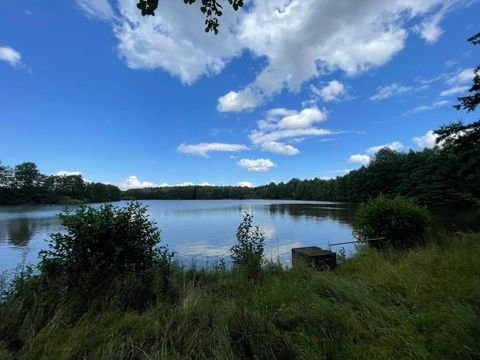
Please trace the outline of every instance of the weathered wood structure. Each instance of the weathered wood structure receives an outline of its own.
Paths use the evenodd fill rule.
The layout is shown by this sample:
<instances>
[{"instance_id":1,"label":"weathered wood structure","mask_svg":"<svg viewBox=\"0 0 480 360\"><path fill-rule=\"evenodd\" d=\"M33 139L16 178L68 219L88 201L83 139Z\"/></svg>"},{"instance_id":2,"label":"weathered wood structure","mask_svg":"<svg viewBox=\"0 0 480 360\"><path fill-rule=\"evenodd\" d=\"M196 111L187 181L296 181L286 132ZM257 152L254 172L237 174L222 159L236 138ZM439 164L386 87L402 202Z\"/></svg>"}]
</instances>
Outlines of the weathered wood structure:
<instances>
[{"instance_id":1,"label":"weathered wood structure","mask_svg":"<svg viewBox=\"0 0 480 360\"><path fill-rule=\"evenodd\" d=\"M300 261L301 261L312 267L317 270L325 270L334 269L336 266L336 253L326 250L320 248L315 246L310 247L292 248L292 264L293 266Z\"/></svg>"}]
</instances>

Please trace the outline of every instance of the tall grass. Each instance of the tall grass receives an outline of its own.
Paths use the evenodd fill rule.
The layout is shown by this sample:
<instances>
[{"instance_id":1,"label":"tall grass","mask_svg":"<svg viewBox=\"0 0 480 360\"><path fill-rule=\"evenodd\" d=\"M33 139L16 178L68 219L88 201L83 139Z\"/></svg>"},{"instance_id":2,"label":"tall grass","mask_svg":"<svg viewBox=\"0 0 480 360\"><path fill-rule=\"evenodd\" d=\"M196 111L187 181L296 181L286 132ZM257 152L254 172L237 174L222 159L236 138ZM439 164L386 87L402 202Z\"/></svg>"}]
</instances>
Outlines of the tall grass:
<instances>
[{"instance_id":1,"label":"tall grass","mask_svg":"<svg viewBox=\"0 0 480 360\"><path fill-rule=\"evenodd\" d=\"M306 268L284 269L276 263L266 267L254 283L239 272L226 270L220 266L214 269L172 269L167 290L161 280L155 287L149 306L142 311L121 307L127 288L124 278L99 299L63 298L58 289L42 286L38 277L28 274L0 307L0 358L51 359L390 359L474 359L480 357L480 235L464 235L439 241L405 252L361 248L355 256L344 261L333 272L314 272Z\"/></svg>"}]
</instances>

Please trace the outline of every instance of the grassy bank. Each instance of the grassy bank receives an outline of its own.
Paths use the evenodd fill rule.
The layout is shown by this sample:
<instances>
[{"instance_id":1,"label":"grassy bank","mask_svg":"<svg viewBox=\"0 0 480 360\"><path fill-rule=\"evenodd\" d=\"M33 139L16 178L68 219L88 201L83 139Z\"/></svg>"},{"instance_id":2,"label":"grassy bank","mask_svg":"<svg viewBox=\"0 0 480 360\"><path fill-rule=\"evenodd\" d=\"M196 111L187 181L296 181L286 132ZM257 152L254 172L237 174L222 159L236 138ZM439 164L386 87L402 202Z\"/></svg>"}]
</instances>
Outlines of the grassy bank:
<instances>
[{"instance_id":1,"label":"grassy bank","mask_svg":"<svg viewBox=\"0 0 480 360\"><path fill-rule=\"evenodd\" d=\"M480 356L480 235L465 235L454 239L450 238L404 253L393 251L381 252L371 249L361 249L355 257L345 261L333 272L319 273L304 269L285 270L273 265L266 268L257 282L253 283L240 274L222 269L192 270L173 269L167 291L160 279L151 296L154 300L140 310L124 309L121 304L125 286L119 287L97 302L82 306L82 299L66 300L56 291L42 293L35 277L17 285L17 293L12 295L0 307L0 358L53 359L330 359L382 359L403 358L426 359L472 359Z\"/></svg>"}]
</instances>

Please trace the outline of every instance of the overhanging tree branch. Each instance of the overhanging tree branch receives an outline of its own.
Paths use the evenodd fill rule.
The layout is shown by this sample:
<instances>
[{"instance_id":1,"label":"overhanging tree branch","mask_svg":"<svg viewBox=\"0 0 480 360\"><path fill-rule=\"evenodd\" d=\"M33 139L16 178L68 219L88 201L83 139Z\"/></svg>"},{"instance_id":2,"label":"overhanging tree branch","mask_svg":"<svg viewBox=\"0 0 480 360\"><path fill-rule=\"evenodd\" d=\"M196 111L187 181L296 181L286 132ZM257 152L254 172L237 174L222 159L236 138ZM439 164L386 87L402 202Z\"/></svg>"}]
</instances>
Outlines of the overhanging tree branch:
<instances>
[{"instance_id":1,"label":"overhanging tree branch","mask_svg":"<svg viewBox=\"0 0 480 360\"><path fill-rule=\"evenodd\" d=\"M223 15L223 8L221 4L216 0L201 0L202 4L200 10L205 16L205 31L208 32L212 31L215 35L218 34L218 30L219 24L218 18ZM141 12L142 16L154 16L159 4L159 0L138 0L137 7ZM244 0L228 0L228 2L232 8L236 11L240 8L244 6ZM183 0L184 4L190 5L194 4L197 0Z\"/></svg>"}]
</instances>

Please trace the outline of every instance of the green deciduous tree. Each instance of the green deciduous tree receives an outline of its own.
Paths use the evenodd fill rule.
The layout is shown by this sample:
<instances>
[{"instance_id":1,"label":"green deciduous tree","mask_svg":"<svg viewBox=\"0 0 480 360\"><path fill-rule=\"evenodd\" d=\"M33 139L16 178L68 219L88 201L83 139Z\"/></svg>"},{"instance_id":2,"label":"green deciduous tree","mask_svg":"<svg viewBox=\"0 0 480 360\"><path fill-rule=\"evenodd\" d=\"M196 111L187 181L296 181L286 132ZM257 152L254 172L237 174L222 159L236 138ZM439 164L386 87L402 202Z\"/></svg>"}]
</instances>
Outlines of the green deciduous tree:
<instances>
[{"instance_id":1,"label":"green deciduous tree","mask_svg":"<svg viewBox=\"0 0 480 360\"><path fill-rule=\"evenodd\" d=\"M430 221L429 213L413 201L402 197L388 197L380 194L380 196L360 205L355 214L353 224L353 233L355 237L361 241L374 238L385 237L385 240L368 242L369 245L380 248L390 245L396 248L407 248L423 242L426 229Z\"/></svg>"},{"instance_id":2,"label":"green deciduous tree","mask_svg":"<svg viewBox=\"0 0 480 360\"><path fill-rule=\"evenodd\" d=\"M38 169L36 164L32 162L26 162L15 166L14 175L15 173L15 186L19 189L23 190L27 192L31 192L40 187L44 178Z\"/></svg>"},{"instance_id":3,"label":"green deciduous tree","mask_svg":"<svg viewBox=\"0 0 480 360\"><path fill-rule=\"evenodd\" d=\"M131 275L144 280L149 271L161 265L168 265L170 259L166 248L160 246L160 233L154 222L149 220L147 214L147 208L137 203L131 203L123 208L114 207L110 204L106 204L97 209L89 206L82 206L74 212L66 211L59 216L68 232L52 234L48 250L41 252L40 268L43 275L50 279L54 279L56 284L63 283L67 291L72 290L91 295L93 291L107 288L112 281L125 278Z\"/></svg>"},{"instance_id":4,"label":"green deciduous tree","mask_svg":"<svg viewBox=\"0 0 480 360\"><path fill-rule=\"evenodd\" d=\"M253 216L245 212L242 223L238 227L236 232L237 244L230 249L232 259L235 267L244 272L251 279L257 278L261 270L263 261L264 247L264 242L265 238L259 227L260 226L253 226Z\"/></svg>"}]
</instances>

